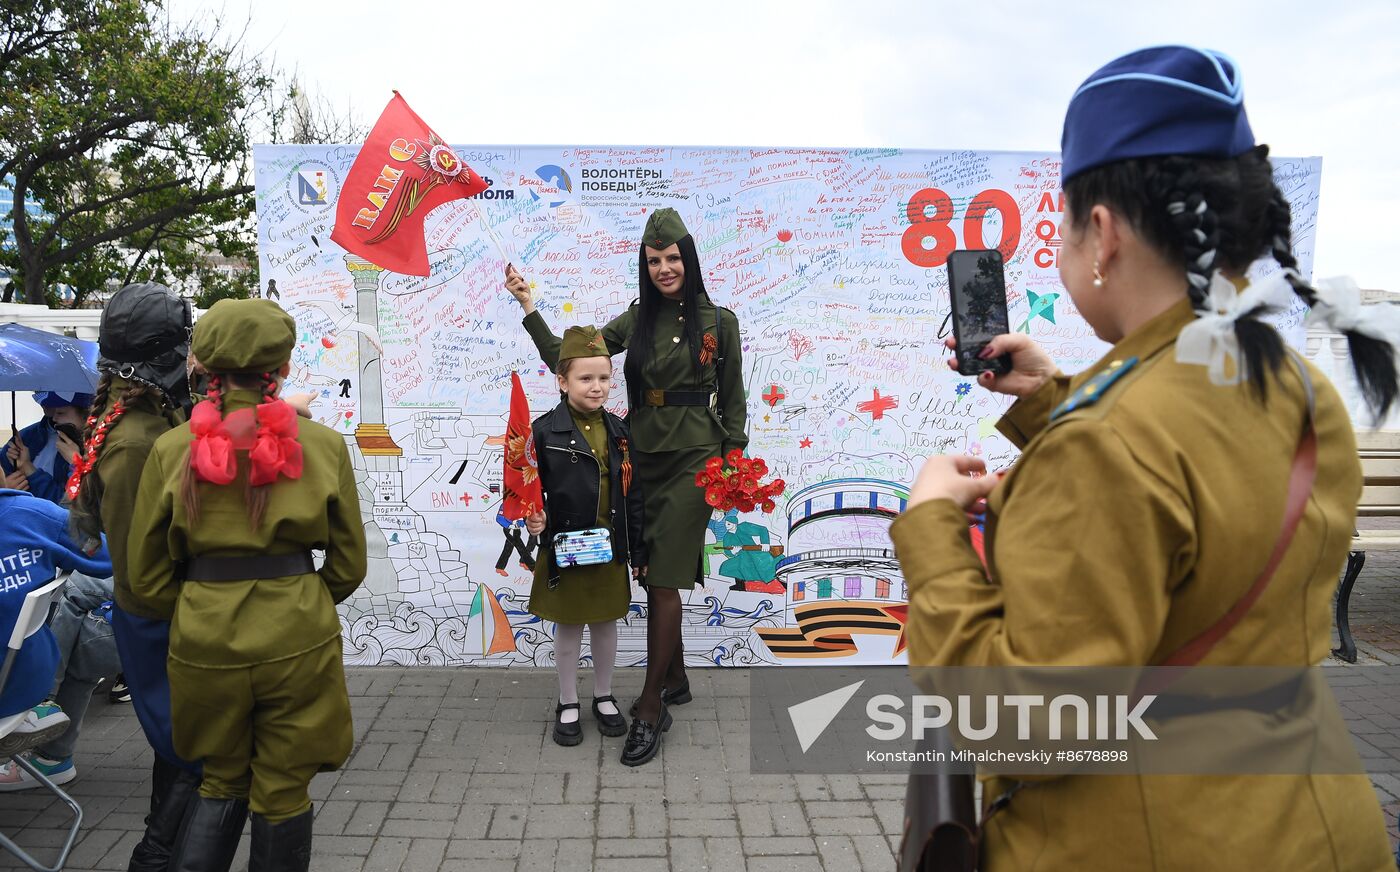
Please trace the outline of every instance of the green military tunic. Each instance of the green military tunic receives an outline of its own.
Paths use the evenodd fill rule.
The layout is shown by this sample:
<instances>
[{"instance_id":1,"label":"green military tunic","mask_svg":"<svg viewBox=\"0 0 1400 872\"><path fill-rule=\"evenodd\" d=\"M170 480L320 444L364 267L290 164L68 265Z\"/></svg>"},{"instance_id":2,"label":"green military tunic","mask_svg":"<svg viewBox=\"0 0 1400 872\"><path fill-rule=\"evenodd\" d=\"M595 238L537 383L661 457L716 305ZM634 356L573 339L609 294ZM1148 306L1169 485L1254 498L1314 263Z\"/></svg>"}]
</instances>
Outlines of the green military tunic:
<instances>
[{"instance_id":1,"label":"green military tunic","mask_svg":"<svg viewBox=\"0 0 1400 872\"><path fill-rule=\"evenodd\" d=\"M144 613L172 620L170 648L173 735L177 753L190 760L204 759L203 795L213 798L249 797L251 809L275 822L309 809L307 787L315 772L337 768L347 757L354 739L341 659L340 626L335 607L362 583L367 565L365 536L351 460L343 437L322 425L297 417L304 464L300 479L280 478L267 487L266 513L259 528L251 530L244 495L248 466L247 451L239 451L237 478L225 487L199 481L199 521L189 518L180 492L192 442L188 423L159 438L145 468L130 533L131 596ZM180 581L175 564L196 555L225 556L297 553L313 549L325 551L325 562L318 572L277 578L214 582ZM224 393L224 416L260 403L259 392L235 390Z\"/></svg>"},{"instance_id":2,"label":"green military tunic","mask_svg":"<svg viewBox=\"0 0 1400 872\"><path fill-rule=\"evenodd\" d=\"M611 563L588 566L560 567L560 582L553 590L549 587L551 544L546 542L541 545L535 568L528 611L544 619L565 624L587 624L616 620L625 616L631 600L631 588L626 554L617 554ZM569 408L575 427L590 447L600 469L598 527L611 528L611 489L607 435L603 409L588 413ZM547 492L550 486L548 481L542 483Z\"/></svg>"},{"instance_id":3,"label":"green military tunic","mask_svg":"<svg viewBox=\"0 0 1400 872\"><path fill-rule=\"evenodd\" d=\"M1224 388L1211 383L1206 368L1175 360L1176 334L1196 317L1185 299L1115 344L1106 357L1074 378L1058 376L1008 410L999 427L1024 453L989 496L986 532L987 575L969 541L967 517L951 500L934 500L912 507L890 530L909 589L909 660L913 666L1120 666L1158 663L1220 618L1254 582L1279 536L1292 461L1307 417L1305 389L1293 365L1285 361L1262 406L1247 384ZM1052 869L1189 870L1235 867L1346 870L1393 868L1378 803L1365 775L1100 776L1076 775L1034 783L989 823L983 850L986 870ZM1351 421L1334 388L1309 365L1316 396L1317 474L1312 497L1280 566L1258 602L1207 656L1201 665L1310 666L1327 657L1332 597L1352 533L1362 479ZM995 778L983 788L984 803L1001 794L1010 782ZM1109 370L1127 370L1101 390L1087 390L1107 383Z\"/></svg>"},{"instance_id":4,"label":"green military tunic","mask_svg":"<svg viewBox=\"0 0 1400 872\"><path fill-rule=\"evenodd\" d=\"M90 476L94 479L85 486L100 488L102 528L106 535L109 553L112 558L115 602L123 612L151 619L165 619L142 605L131 593L128 546L128 539L143 469L157 438L183 422L183 412L167 409L156 395L148 393L136 399L110 429ZM133 383L116 375L110 377L109 398L120 397ZM99 419L110 410L110 406L97 412Z\"/></svg>"},{"instance_id":5,"label":"green military tunic","mask_svg":"<svg viewBox=\"0 0 1400 872\"><path fill-rule=\"evenodd\" d=\"M715 360L702 364L698 380L683 325L680 302L662 298L658 311L653 362L644 373L646 383L640 387L639 397L649 389L712 392L718 384L718 407L642 405L631 409L627 418L635 444L636 474L643 489L646 519L645 535L650 557L647 584L690 590L703 577L702 550L711 510L693 479L708 459L747 445L746 410L738 320L730 310L715 306L703 293L697 301L701 333L716 336L717 355L725 360L722 380ZM537 310L525 317L524 324L547 366L555 369L560 343ZM610 354L626 351L640 307L636 303L601 329Z\"/></svg>"}]
</instances>

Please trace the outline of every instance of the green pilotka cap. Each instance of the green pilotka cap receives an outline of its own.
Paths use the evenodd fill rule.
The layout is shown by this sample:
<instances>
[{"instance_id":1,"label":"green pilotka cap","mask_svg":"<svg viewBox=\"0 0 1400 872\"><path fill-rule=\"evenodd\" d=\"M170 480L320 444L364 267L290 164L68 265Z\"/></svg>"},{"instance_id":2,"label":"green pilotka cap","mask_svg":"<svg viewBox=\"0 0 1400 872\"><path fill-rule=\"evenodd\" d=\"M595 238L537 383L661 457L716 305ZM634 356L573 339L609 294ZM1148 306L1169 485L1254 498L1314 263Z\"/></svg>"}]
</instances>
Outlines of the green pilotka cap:
<instances>
[{"instance_id":1,"label":"green pilotka cap","mask_svg":"<svg viewBox=\"0 0 1400 872\"><path fill-rule=\"evenodd\" d=\"M611 357L602 334L596 327L589 325L569 327L563 334L558 358L560 362L571 359L590 357Z\"/></svg>"},{"instance_id":2,"label":"green pilotka cap","mask_svg":"<svg viewBox=\"0 0 1400 872\"><path fill-rule=\"evenodd\" d=\"M262 373L273 372L289 361L296 339L296 322L274 301L262 299L222 299L217 302L195 323L191 351L196 360L212 373Z\"/></svg>"},{"instance_id":3,"label":"green pilotka cap","mask_svg":"<svg viewBox=\"0 0 1400 872\"><path fill-rule=\"evenodd\" d=\"M643 236L643 243L653 249L662 250L677 242L690 234L676 210L671 208L661 208L653 212L647 222Z\"/></svg>"}]
</instances>

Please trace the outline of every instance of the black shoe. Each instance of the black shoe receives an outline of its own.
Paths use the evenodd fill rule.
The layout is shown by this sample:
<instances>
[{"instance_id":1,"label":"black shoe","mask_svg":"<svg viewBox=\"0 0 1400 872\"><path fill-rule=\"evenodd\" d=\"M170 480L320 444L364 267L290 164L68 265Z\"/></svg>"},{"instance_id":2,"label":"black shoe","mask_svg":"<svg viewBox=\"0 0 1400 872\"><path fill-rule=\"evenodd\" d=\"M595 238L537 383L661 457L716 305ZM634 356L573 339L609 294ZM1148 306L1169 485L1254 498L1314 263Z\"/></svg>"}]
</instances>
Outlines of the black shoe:
<instances>
[{"instance_id":1,"label":"black shoe","mask_svg":"<svg viewBox=\"0 0 1400 872\"><path fill-rule=\"evenodd\" d=\"M119 673L108 693L109 704L131 703L131 693L123 674Z\"/></svg>"},{"instance_id":2,"label":"black shoe","mask_svg":"<svg viewBox=\"0 0 1400 872\"><path fill-rule=\"evenodd\" d=\"M624 735L627 731L627 721L619 712L608 714L601 712L599 706L599 702L612 702L615 708L618 701L611 695L594 698L592 702L592 710L600 732L605 736L614 737Z\"/></svg>"},{"instance_id":3,"label":"black shoe","mask_svg":"<svg viewBox=\"0 0 1400 872\"><path fill-rule=\"evenodd\" d=\"M559 718L565 710L572 709L578 711L581 707L576 703L560 703L556 705L556 719L553 731L553 738L556 743L562 746L574 746L582 743L582 733L580 721L576 720L571 723L565 723Z\"/></svg>"},{"instance_id":4,"label":"black shoe","mask_svg":"<svg viewBox=\"0 0 1400 872\"><path fill-rule=\"evenodd\" d=\"M145 818L146 829L140 842L135 846L129 862L128 872L165 872L169 866L173 848L183 820L197 794L201 777L172 764L156 753L153 769L153 784L150 814Z\"/></svg>"},{"instance_id":5,"label":"black shoe","mask_svg":"<svg viewBox=\"0 0 1400 872\"><path fill-rule=\"evenodd\" d=\"M652 760L659 751L663 733L668 730L672 724L672 717L663 704L661 711L659 727L640 719L634 719L627 737L621 757L622 764L629 766L640 766Z\"/></svg>"},{"instance_id":6,"label":"black shoe","mask_svg":"<svg viewBox=\"0 0 1400 872\"><path fill-rule=\"evenodd\" d=\"M248 872L308 872L311 852L313 825L313 811L309 810L297 816L274 824L259 814L252 814L251 845Z\"/></svg>"},{"instance_id":7,"label":"black shoe","mask_svg":"<svg viewBox=\"0 0 1400 872\"><path fill-rule=\"evenodd\" d=\"M661 693L662 704L668 707L676 705L684 705L694 700L690 688L688 676L685 681L673 691L663 687ZM634 701L629 711L630 716L635 718L638 710L638 701Z\"/></svg>"},{"instance_id":8,"label":"black shoe","mask_svg":"<svg viewBox=\"0 0 1400 872\"><path fill-rule=\"evenodd\" d=\"M228 872L237 849L248 814L248 801L244 799L211 799L196 795L182 825L168 868L170 872Z\"/></svg>"}]
</instances>

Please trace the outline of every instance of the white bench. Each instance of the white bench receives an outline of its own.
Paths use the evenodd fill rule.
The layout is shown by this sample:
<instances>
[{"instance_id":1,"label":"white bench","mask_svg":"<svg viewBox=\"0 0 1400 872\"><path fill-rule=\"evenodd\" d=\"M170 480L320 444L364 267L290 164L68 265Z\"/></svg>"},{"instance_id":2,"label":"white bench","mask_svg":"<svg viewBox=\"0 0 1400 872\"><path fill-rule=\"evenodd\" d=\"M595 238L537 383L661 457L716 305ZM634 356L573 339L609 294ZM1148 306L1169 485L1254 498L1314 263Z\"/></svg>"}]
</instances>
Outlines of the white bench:
<instances>
[{"instance_id":1,"label":"white bench","mask_svg":"<svg viewBox=\"0 0 1400 872\"><path fill-rule=\"evenodd\" d=\"M1356 433L1364 480L1363 492L1358 507L1358 518L1400 518L1400 431L1392 430L1369 431L1363 430ZM1400 530L1360 530L1355 533L1344 573L1338 589L1335 614L1340 646L1332 653L1348 662L1356 662L1356 648L1349 626L1349 600L1356 579L1363 567L1367 551L1400 551Z\"/></svg>"}]
</instances>

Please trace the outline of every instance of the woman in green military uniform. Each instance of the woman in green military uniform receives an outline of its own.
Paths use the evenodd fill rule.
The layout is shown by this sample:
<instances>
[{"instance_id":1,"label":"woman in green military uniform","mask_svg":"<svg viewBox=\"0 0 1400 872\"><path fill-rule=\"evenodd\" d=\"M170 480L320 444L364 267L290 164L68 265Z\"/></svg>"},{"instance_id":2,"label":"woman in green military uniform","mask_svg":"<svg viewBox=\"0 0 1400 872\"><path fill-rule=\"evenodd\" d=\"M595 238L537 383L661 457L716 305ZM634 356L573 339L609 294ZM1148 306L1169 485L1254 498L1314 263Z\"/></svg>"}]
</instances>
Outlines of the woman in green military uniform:
<instances>
[{"instance_id":1,"label":"woman in green military uniform","mask_svg":"<svg viewBox=\"0 0 1400 872\"><path fill-rule=\"evenodd\" d=\"M1059 275L1077 308L1111 351L1082 374L1066 378L1026 335L997 337L983 356L1010 354L1013 372L979 376L983 387L1018 397L998 427L1023 453L1005 477L985 476L983 462L971 457L931 457L891 533L909 589L909 659L913 666L1316 666L1328 654L1331 599L1350 540L1362 481L1351 420L1338 394L1319 371L1292 353L1260 313L1284 311L1298 298L1349 340L1359 382L1373 409L1383 412L1396 397L1395 317L1361 316L1358 295L1301 277L1290 248L1291 207L1273 180L1267 149L1253 142L1234 61L1213 52L1170 45L1128 54L1097 71L1073 97L1065 121L1062 168L1066 207ZM999 776L983 783L983 807L1010 796L987 821L980 850L983 870L1112 869L1123 872L1216 869L1394 870L1380 809L1366 776L1299 773L1293 774L1064 776L1021 783ZM1235 720L1317 738L1282 709L1243 709ZM965 510L986 497L986 569L971 546ZM1250 284L1244 273L1258 257L1271 255L1282 270ZM1287 504L1301 521L1280 530Z\"/></svg>"},{"instance_id":2,"label":"woman in green military uniform","mask_svg":"<svg viewBox=\"0 0 1400 872\"><path fill-rule=\"evenodd\" d=\"M711 512L694 480L706 460L748 444L738 319L730 310L712 304L706 292L694 241L674 208L655 210L647 222L639 252L639 300L601 329L610 355L628 351L624 367L638 479L644 495L649 566L646 581L648 601L648 651L646 684L638 701L621 761L636 766L654 757L669 717L666 708L692 700L684 665L680 590L692 590L701 581L705 534ZM534 305L529 285L519 273L508 267L506 287L526 312L524 324L546 364L553 368L561 345Z\"/></svg>"},{"instance_id":3,"label":"woman in green military uniform","mask_svg":"<svg viewBox=\"0 0 1400 872\"><path fill-rule=\"evenodd\" d=\"M612 387L612 363L602 336L593 326L566 329L560 348L556 375L564 400L532 423L532 436L545 503L543 510L525 518L531 536L541 536L540 558L536 563L528 611L555 624L555 657L560 689L552 738L560 745L571 746L582 742L576 681L584 626L588 626L594 666L593 715L601 733L608 736L622 736L627 725L610 690L617 649L617 620L626 615L632 597L627 565L638 580L644 577L647 561L644 539L642 490L634 478L630 432L626 422L604 409ZM590 530L607 532L613 559L598 563L577 563L578 555L559 555L555 538Z\"/></svg>"},{"instance_id":4,"label":"woman in green military uniform","mask_svg":"<svg viewBox=\"0 0 1400 872\"><path fill-rule=\"evenodd\" d=\"M324 426L300 418L278 395L295 341L295 322L274 303L263 300L222 300L202 316L194 330L192 353L209 371L209 399L194 408L189 422L159 438L144 469L130 535L131 595L144 612L172 619L169 662L174 748L184 758L204 761L200 796L180 829L171 870L228 870L250 807L253 813L251 870L306 870L309 862L313 818L307 788L314 773L339 767L352 745L351 716L343 675L340 628L335 606L360 586L366 571L366 546L351 460L343 438ZM325 562L316 570L311 550L325 550Z\"/></svg>"}]
</instances>

